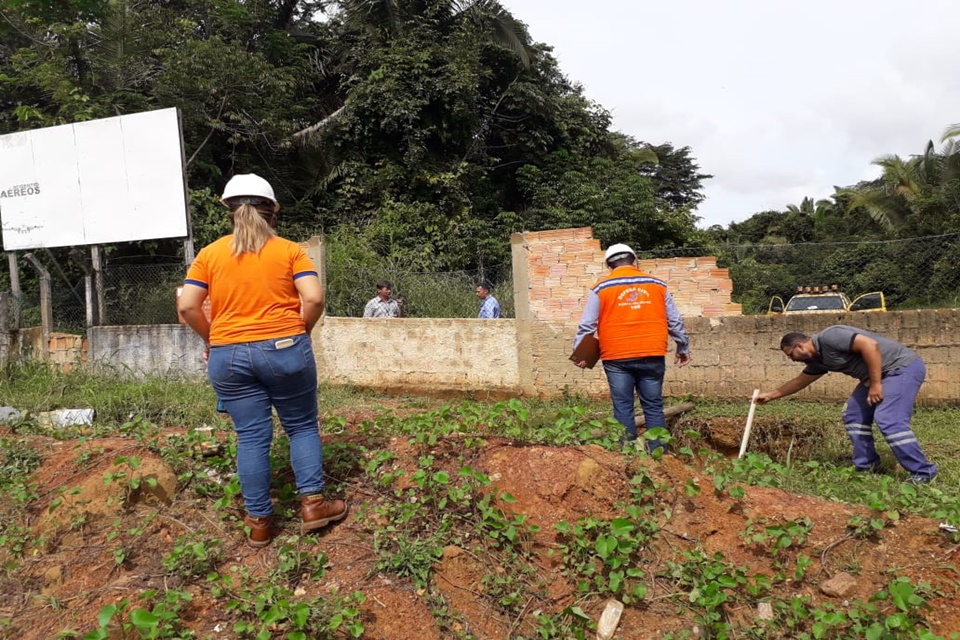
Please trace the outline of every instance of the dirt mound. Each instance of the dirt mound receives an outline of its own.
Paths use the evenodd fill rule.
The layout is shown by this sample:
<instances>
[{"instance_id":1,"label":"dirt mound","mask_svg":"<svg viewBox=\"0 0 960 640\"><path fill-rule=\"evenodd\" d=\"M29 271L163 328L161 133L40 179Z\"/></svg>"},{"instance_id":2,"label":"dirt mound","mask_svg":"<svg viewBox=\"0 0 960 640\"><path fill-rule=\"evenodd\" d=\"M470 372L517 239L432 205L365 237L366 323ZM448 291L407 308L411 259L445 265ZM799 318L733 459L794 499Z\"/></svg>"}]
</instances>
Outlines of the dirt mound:
<instances>
[{"instance_id":1,"label":"dirt mound","mask_svg":"<svg viewBox=\"0 0 960 640\"><path fill-rule=\"evenodd\" d=\"M805 577L773 584L770 597L806 596L812 603L842 603L869 597L889 584L892 570L934 586L927 618L934 634L960 631L960 610L955 606L956 550L927 518L903 517L870 537L852 537L849 526L852 517L873 515L866 509L749 485L739 499L687 461L667 455L660 461L592 446L565 447L521 446L500 437L468 442L458 434L416 445L411 437L381 441L358 462L344 467L330 452L346 453L363 435L350 430L326 439L328 473L335 474L352 506L347 519L315 536L300 539L290 499L279 496L278 510L285 535L261 552L243 546L238 495L217 512L194 480L177 485L174 473L152 449L122 439L90 440L79 447L33 438L45 458L35 477L37 492L23 517L34 532L15 571L8 570L1 586L7 597L0 617L12 620L9 637L47 639L69 629L84 633L96 627L96 616L103 607L151 590L185 589L193 595L178 618L199 637L230 638L240 610L228 611L210 588L175 577L162 563L184 534L203 541L207 552L221 551L214 568L222 576L262 575L284 570L301 598L328 597L361 591L366 599L358 606L364 637L391 640L433 640L464 633L482 639L537 636L539 617L579 607L596 621L604 601L581 595L575 576L563 567L562 552L574 543L562 531L565 525L597 526L626 516L626 504L647 504L659 534L648 541L642 566L645 598L624 611L619 630L621 638L655 638L670 632L692 632L695 623L689 614L678 614L677 594L686 603L688 588L681 573L685 558L722 554L723 562L748 574L773 576L802 553L810 558ZM378 549L388 543L392 521L383 508L398 496L415 501L425 459L453 479L466 467L489 478L489 507L506 513L508 521L534 525L526 574L485 540L466 535L449 542L435 561L428 585L388 570ZM749 540L748 532L810 519L802 542L775 552ZM855 577L842 596L826 596L820 587L842 571ZM756 611L740 606L724 610L730 620L752 625ZM709 438L730 442L734 428L716 424ZM373 468L380 464L382 485L360 474L358 467ZM326 571L320 581L307 579L314 558ZM300 568L283 568L295 548ZM519 598L512 610L496 603Z\"/></svg>"},{"instance_id":2,"label":"dirt mound","mask_svg":"<svg viewBox=\"0 0 960 640\"><path fill-rule=\"evenodd\" d=\"M38 524L38 535L48 534L49 530L71 525L75 527L98 518L114 517L139 505L168 505L173 501L177 484L176 474L158 455L144 447L131 444L130 440L116 439L106 439L79 443L76 447L62 448L44 464L52 470L49 474L41 474L41 490L52 495L47 511Z\"/></svg>"}]
</instances>

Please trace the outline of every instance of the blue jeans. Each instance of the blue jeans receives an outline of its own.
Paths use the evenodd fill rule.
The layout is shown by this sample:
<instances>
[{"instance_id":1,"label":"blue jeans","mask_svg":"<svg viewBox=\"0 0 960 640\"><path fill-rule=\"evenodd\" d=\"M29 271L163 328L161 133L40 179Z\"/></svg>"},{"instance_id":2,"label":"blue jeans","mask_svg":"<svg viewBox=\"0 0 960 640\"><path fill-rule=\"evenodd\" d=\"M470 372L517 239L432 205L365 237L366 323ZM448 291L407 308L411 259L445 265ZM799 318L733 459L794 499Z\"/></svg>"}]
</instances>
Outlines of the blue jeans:
<instances>
[{"instance_id":1,"label":"blue jeans","mask_svg":"<svg viewBox=\"0 0 960 640\"><path fill-rule=\"evenodd\" d=\"M276 408L281 423L289 439L291 462L300 496L321 492L324 486L321 443L319 434L316 366L309 336L301 334L290 338L292 345L278 349L277 344L283 345L282 339L276 339L211 347L208 364L208 374L212 385L232 420L238 437L237 458L238 473L247 511L251 516L262 517L272 514L270 451L273 435L272 407Z\"/></svg>"},{"instance_id":2,"label":"blue jeans","mask_svg":"<svg viewBox=\"0 0 960 640\"><path fill-rule=\"evenodd\" d=\"M933 478L937 474L938 468L926 458L911 428L911 422L915 399L925 378L926 370L923 360L917 360L903 368L886 373L882 380L884 400L876 405L870 406L867 400L869 387L860 383L847 401L843 414L844 425L853 446L853 462L858 470L872 470L880 464L880 459L875 449L872 425L874 421L897 460L912 476L923 479Z\"/></svg>"},{"instance_id":3,"label":"blue jeans","mask_svg":"<svg viewBox=\"0 0 960 640\"><path fill-rule=\"evenodd\" d=\"M663 409L662 389L666 366L664 355L640 358L603 361L603 366L608 380L615 419L625 427L624 441L632 441L637 439L637 428L635 422L635 410L634 391L639 398L645 419L646 428L667 427ZM652 440L646 444L650 451L663 446L660 441Z\"/></svg>"}]
</instances>

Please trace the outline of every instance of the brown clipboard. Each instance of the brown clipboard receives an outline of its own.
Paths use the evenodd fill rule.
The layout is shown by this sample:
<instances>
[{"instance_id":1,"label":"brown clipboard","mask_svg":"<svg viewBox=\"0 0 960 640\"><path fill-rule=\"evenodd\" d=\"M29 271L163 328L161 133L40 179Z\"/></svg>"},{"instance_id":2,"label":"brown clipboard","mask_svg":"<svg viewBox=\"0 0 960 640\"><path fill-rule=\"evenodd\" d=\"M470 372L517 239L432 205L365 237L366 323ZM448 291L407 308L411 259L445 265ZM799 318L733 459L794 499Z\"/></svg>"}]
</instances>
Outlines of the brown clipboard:
<instances>
[{"instance_id":1,"label":"brown clipboard","mask_svg":"<svg viewBox=\"0 0 960 640\"><path fill-rule=\"evenodd\" d=\"M586 361L586 368L592 369L600 359L600 353L599 342L594 334L589 334L584 336L571 355L569 359L574 363L578 363L582 361Z\"/></svg>"}]
</instances>

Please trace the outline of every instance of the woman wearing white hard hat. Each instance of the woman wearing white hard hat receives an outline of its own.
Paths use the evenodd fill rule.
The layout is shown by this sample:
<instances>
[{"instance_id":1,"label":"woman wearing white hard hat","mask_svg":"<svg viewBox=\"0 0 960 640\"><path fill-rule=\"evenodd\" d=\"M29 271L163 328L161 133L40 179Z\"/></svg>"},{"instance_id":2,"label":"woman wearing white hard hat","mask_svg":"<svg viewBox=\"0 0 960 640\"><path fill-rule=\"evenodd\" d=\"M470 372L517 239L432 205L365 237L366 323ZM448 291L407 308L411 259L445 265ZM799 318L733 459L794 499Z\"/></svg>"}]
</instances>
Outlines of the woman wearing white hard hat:
<instances>
[{"instance_id":1,"label":"woman wearing white hard hat","mask_svg":"<svg viewBox=\"0 0 960 640\"><path fill-rule=\"evenodd\" d=\"M323 313L324 296L316 269L300 245L276 236L274 228L280 207L270 183L255 174L240 174L228 181L221 199L228 210L234 231L202 249L188 271L177 307L187 324L205 341L209 378L238 435L237 467L247 513L243 523L248 530L248 545L265 547L276 533L272 517L270 451L273 434L272 406L276 411L290 442L290 456L301 504L302 532L318 529L345 516L348 508L342 500L325 500L321 445L318 428L317 375L309 334ZM202 309L208 296L211 302L209 322Z\"/></svg>"}]
</instances>

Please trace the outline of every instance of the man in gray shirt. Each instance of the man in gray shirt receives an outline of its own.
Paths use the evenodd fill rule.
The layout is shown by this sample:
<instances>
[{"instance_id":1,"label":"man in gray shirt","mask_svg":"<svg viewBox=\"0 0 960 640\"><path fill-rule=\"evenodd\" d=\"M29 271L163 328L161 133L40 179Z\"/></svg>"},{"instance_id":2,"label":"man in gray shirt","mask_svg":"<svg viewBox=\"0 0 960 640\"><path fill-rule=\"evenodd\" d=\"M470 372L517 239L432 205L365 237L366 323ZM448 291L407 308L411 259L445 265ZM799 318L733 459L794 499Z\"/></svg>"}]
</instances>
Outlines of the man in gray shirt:
<instances>
[{"instance_id":1,"label":"man in gray shirt","mask_svg":"<svg viewBox=\"0 0 960 640\"><path fill-rule=\"evenodd\" d=\"M828 372L841 372L860 380L847 402L843 414L845 428L853 444L853 460L857 470L874 471L879 467L880 459L875 449L872 428L874 421L900 464L910 473L910 480L915 483L927 483L937 475L937 467L925 457L910 426L915 399L926 373L925 365L919 355L902 344L865 330L844 325L833 325L812 336L794 332L783 336L779 347L791 360L807 364L802 372L775 390L759 394L756 401L760 404L799 392Z\"/></svg>"}]
</instances>

